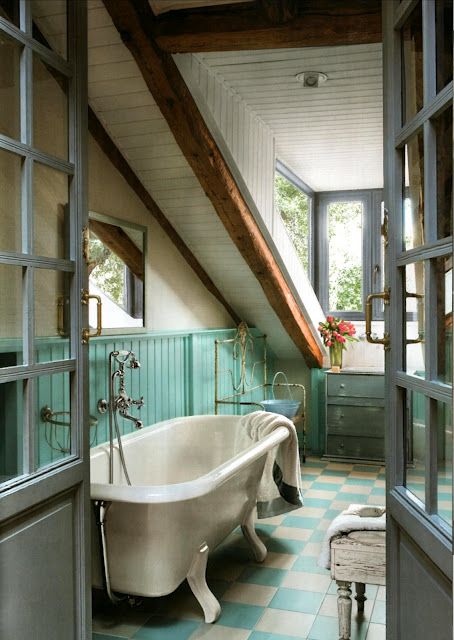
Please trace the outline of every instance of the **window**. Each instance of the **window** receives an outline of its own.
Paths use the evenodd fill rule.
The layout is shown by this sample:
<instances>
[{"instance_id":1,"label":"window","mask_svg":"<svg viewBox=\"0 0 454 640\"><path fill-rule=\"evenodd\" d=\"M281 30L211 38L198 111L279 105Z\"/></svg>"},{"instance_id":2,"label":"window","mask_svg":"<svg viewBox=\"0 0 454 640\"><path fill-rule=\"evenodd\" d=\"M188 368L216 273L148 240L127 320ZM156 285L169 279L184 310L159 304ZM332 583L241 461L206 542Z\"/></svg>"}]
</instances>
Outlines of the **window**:
<instances>
[{"instance_id":1,"label":"window","mask_svg":"<svg viewBox=\"0 0 454 640\"><path fill-rule=\"evenodd\" d=\"M275 206L278 211L293 245L304 269L309 279L312 280L312 211L313 191L284 165L278 161L276 166L275 183Z\"/></svg>"},{"instance_id":2,"label":"window","mask_svg":"<svg viewBox=\"0 0 454 640\"><path fill-rule=\"evenodd\" d=\"M351 319L360 319L364 318L365 302L368 294L382 290L383 280L383 246L381 237L382 209L382 198L381 189L367 191L329 192L318 194L314 228L318 239L316 261L316 290L321 304L325 312ZM378 301L374 310L375 318L381 318L383 306Z\"/></svg>"}]
</instances>

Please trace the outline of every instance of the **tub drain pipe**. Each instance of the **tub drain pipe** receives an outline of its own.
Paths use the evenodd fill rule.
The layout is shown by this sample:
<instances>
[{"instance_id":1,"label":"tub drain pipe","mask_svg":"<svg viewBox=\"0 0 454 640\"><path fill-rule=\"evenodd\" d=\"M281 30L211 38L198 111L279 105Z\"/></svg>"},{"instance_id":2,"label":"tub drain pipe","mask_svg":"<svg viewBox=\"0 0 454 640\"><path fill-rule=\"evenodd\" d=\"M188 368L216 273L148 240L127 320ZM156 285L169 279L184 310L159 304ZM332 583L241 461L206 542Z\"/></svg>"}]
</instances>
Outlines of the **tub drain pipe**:
<instances>
[{"instance_id":1,"label":"tub drain pipe","mask_svg":"<svg viewBox=\"0 0 454 640\"><path fill-rule=\"evenodd\" d=\"M105 590L110 601L114 604L118 604L128 598L126 596L120 597L113 593L111 587L108 560L106 534L106 515L112 503L107 501L95 501L94 503L96 511L96 519L98 527L102 559L102 570Z\"/></svg>"}]
</instances>

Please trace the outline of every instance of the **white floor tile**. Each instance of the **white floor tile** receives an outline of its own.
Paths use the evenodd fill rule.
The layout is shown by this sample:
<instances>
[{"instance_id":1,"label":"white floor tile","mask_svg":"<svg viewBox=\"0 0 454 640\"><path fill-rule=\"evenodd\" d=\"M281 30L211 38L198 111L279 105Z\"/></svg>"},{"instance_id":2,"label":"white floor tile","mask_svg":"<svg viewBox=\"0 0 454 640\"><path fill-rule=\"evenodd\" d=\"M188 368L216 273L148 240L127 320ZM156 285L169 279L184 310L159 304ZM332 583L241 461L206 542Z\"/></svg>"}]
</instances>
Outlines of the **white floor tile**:
<instances>
[{"instance_id":1,"label":"white floor tile","mask_svg":"<svg viewBox=\"0 0 454 640\"><path fill-rule=\"evenodd\" d=\"M258 623L255 628L260 631L264 631L276 634L292 636L296 638L306 638L315 619L315 615L274 609L267 609Z\"/></svg>"}]
</instances>

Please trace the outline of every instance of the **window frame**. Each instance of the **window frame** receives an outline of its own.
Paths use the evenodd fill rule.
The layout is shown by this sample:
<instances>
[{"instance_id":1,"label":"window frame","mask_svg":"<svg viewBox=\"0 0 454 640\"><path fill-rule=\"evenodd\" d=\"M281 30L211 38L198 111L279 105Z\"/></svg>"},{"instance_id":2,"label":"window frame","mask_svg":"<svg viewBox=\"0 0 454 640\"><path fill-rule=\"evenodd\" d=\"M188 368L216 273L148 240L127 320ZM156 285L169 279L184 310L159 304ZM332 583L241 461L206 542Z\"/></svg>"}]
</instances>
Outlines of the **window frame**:
<instances>
[{"instance_id":1,"label":"window frame","mask_svg":"<svg viewBox=\"0 0 454 640\"><path fill-rule=\"evenodd\" d=\"M337 316L341 315L344 319L361 321L365 319L365 306L367 295L381 291L383 286L381 219L381 203L383 199L383 188L371 189L317 192L315 196L315 222L314 226L316 254L315 265L315 288L317 296L325 313ZM333 202L360 201L363 205L362 254L363 275L362 284L362 311L348 311L329 309L328 305L329 297L329 249L327 225L328 221L328 207ZM383 311L374 309L373 320L383 320ZM381 277L374 277L376 266Z\"/></svg>"},{"instance_id":2,"label":"window frame","mask_svg":"<svg viewBox=\"0 0 454 640\"><path fill-rule=\"evenodd\" d=\"M312 286L314 286L315 278L315 244L314 240L315 236L314 232L315 212L315 202L316 194L311 187L300 178L280 160L276 158L274 177L278 174L289 182L302 193L308 197L309 201L309 222L308 226L309 230L308 239L308 271L306 274ZM291 241L293 242L289 234L288 234ZM279 211L276 212L280 215ZM287 228L285 227L287 233Z\"/></svg>"}]
</instances>

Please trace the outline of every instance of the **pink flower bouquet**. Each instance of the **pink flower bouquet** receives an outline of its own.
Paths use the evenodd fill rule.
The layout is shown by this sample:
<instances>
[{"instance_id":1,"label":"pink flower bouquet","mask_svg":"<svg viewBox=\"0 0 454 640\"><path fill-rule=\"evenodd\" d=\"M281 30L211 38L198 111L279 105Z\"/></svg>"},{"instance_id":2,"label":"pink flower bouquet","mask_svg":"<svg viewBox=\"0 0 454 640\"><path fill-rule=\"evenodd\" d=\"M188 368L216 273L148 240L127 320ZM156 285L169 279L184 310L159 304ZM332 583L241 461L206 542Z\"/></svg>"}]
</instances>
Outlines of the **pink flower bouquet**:
<instances>
[{"instance_id":1,"label":"pink flower bouquet","mask_svg":"<svg viewBox=\"0 0 454 640\"><path fill-rule=\"evenodd\" d=\"M342 349L346 348L345 342L353 342L359 340L355 336L356 330L353 324L350 322L328 315L325 322L320 322L318 329L324 342L325 346L330 347L337 346L338 344L342 344Z\"/></svg>"}]
</instances>

